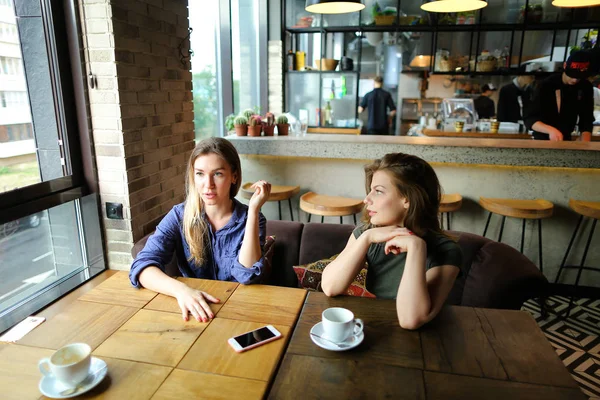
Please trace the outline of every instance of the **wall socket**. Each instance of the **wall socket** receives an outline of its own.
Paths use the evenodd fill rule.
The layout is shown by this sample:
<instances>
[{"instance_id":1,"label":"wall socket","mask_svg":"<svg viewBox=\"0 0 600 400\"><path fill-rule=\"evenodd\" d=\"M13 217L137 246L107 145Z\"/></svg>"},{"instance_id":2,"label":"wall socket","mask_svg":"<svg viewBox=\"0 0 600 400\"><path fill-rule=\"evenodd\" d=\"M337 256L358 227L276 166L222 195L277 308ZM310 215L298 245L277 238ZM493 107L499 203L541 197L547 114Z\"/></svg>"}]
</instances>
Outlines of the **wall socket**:
<instances>
[{"instance_id":1,"label":"wall socket","mask_svg":"<svg viewBox=\"0 0 600 400\"><path fill-rule=\"evenodd\" d=\"M112 219L123 219L123 204L119 203L106 202L106 212L107 218Z\"/></svg>"}]
</instances>

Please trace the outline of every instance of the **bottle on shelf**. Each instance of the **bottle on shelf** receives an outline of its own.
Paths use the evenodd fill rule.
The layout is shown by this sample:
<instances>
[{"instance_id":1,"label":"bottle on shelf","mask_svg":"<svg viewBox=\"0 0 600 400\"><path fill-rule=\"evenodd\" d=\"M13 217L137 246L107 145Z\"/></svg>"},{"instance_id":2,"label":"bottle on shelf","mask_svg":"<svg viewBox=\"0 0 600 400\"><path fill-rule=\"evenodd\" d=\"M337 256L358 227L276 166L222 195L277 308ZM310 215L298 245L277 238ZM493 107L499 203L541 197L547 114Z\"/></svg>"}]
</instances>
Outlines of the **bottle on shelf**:
<instances>
[{"instance_id":1,"label":"bottle on shelf","mask_svg":"<svg viewBox=\"0 0 600 400\"><path fill-rule=\"evenodd\" d=\"M327 101L324 111L324 125L329 126L333 126L332 110L331 106L330 101Z\"/></svg>"},{"instance_id":2,"label":"bottle on shelf","mask_svg":"<svg viewBox=\"0 0 600 400\"><path fill-rule=\"evenodd\" d=\"M287 54L286 57L287 70L289 71L293 71L296 69L295 66L296 56L292 50L290 49Z\"/></svg>"},{"instance_id":3,"label":"bottle on shelf","mask_svg":"<svg viewBox=\"0 0 600 400\"><path fill-rule=\"evenodd\" d=\"M341 78L341 98L345 97L347 93L346 82L346 77L342 75Z\"/></svg>"},{"instance_id":4,"label":"bottle on shelf","mask_svg":"<svg viewBox=\"0 0 600 400\"><path fill-rule=\"evenodd\" d=\"M331 83L331 92L329 96L330 99L334 99L335 97L335 82L332 78Z\"/></svg>"},{"instance_id":5,"label":"bottle on shelf","mask_svg":"<svg viewBox=\"0 0 600 400\"><path fill-rule=\"evenodd\" d=\"M499 68L504 69L509 69L511 64L510 59L510 53L509 48L506 44L503 49L500 55L498 66Z\"/></svg>"}]
</instances>

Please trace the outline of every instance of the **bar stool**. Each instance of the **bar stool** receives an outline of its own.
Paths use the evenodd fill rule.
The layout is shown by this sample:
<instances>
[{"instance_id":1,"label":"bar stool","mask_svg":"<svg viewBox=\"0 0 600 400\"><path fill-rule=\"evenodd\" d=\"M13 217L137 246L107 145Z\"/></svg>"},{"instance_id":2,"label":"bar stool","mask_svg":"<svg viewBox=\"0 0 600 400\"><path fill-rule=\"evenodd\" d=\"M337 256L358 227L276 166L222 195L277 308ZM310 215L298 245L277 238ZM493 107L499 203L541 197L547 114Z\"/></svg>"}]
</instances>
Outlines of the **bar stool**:
<instances>
[{"instance_id":1,"label":"bar stool","mask_svg":"<svg viewBox=\"0 0 600 400\"><path fill-rule=\"evenodd\" d=\"M459 194L443 194L441 199L439 211L441 215L441 226L443 230L443 223L444 225L443 217L444 213L446 214L447 224L447 229L450 230L450 213L457 211L462 207L462 203L463 197Z\"/></svg>"},{"instance_id":2,"label":"bar stool","mask_svg":"<svg viewBox=\"0 0 600 400\"><path fill-rule=\"evenodd\" d=\"M341 197L321 195L312 192L308 192L300 197L300 209L301 209L308 214L308 222L310 222L311 214L320 215L321 217L321 222L324 222L324 216L339 216L341 225L343 222L342 216L353 215L354 219L354 223L356 226L356 213L360 213L363 208L363 200Z\"/></svg>"},{"instance_id":3,"label":"bar stool","mask_svg":"<svg viewBox=\"0 0 600 400\"><path fill-rule=\"evenodd\" d=\"M575 283L575 288L577 287L583 270L596 271L600 271L598 268L588 267L584 266L587 255L598 219L600 219L600 202L592 202L569 199L569 207L580 215L578 222L569 243L560 267L554 282L557 283L561 274L563 269L578 269L578 271ZM594 220L593 221L581 261L579 266L565 266L566 261L584 217L587 217ZM571 295L566 315L567 319L569 316L573 299Z\"/></svg>"},{"instance_id":4,"label":"bar stool","mask_svg":"<svg viewBox=\"0 0 600 400\"><path fill-rule=\"evenodd\" d=\"M278 203L279 219L282 220L281 201L288 200L288 202L291 220L294 221L293 216L291 198L300 191L300 186L291 186L271 185L271 192L267 201L277 201ZM240 193L245 199L250 199L254 193L254 191L251 187L254 183L244 183L240 189Z\"/></svg>"},{"instance_id":5,"label":"bar stool","mask_svg":"<svg viewBox=\"0 0 600 400\"><path fill-rule=\"evenodd\" d=\"M514 199L506 199L488 198L480 197L479 204L485 209L490 212L484 229L483 236L485 236L493 213L502 215L502 221L499 236L497 241L501 242L506 217L520 218L523 219L521 239L520 252L523 253L526 221L528 219L538 220L538 242L539 262L540 272L543 272L542 249L542 219L552 216L553 212L553 203L543 199L528 200Z\"/></svg>"}]
</instances>

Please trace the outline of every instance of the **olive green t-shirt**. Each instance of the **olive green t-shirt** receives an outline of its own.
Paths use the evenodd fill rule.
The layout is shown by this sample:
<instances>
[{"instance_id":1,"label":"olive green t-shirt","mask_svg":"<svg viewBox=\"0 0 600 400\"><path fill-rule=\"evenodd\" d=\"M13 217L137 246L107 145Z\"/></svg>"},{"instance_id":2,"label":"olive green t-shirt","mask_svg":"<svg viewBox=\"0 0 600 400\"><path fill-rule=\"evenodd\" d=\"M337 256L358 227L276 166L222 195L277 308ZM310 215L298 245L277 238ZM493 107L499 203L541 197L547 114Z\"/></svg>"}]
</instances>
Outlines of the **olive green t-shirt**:
<instances>
[{"instance_id":1,"label":"olive green t-shirt","mask_svg":"<svg viewBox=\"0 0 600 400\"><path fill-rule=\"evenodd\" d=\"M385 242L371 244L368 250L367 255L368 270L366 284L367 289L378 297L390 299L396 298L400 282L404 271L406 259L406 253L401 253L397 255L391 254L385 254ZM429 232L424 237L427 247L426 270L434 267L446 265L454 265L462 270L462 253L458 244L448 237L437 233ZM363 226L359 226L352 232L356 239L367 229Z\"/></svg>"}]
</instances>

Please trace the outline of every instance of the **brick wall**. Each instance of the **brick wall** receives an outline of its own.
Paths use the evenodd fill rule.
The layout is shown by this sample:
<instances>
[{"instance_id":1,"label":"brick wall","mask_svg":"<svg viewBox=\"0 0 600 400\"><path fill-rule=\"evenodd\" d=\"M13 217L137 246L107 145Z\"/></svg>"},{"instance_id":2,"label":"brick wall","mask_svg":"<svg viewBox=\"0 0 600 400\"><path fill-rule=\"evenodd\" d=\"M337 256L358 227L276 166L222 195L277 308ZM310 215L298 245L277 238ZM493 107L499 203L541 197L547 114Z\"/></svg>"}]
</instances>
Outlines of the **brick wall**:
<instances>
[{"instance_id":1,"label":"brick wall","mask_svg":"<svg viewBox=\"0 0 600 400\"><path fill-rule=\"evenodd\" d=\"M187 0L152 0L136 1L81 0L82 15L85 19L83 26L87 69L97 78L97 88L89 89L90 111L103 216L108 264L111 269L129 269L131 262L130 250L134 242L153 230L162 217L176 204L184 201L184 175L187 160L194 146L194 130L192 104L192 79L189 62L181 62L178 47L183 42L184 55L189 45L187 41L188 13ZM124 220L106 219L105 202L123 203L124 209Z\"/></svg>"}]
</instances>

